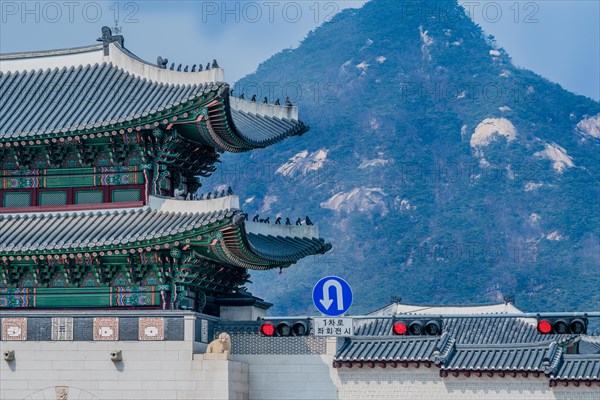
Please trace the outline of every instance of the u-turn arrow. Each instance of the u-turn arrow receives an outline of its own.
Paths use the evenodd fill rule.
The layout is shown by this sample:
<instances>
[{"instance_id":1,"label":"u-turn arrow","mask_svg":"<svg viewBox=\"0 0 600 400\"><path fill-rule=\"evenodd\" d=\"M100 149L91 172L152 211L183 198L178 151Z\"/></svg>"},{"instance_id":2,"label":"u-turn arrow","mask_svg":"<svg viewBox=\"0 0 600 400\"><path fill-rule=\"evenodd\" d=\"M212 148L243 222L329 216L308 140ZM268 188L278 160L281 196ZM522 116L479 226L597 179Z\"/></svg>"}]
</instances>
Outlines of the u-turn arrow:
<instances>
[{"instance_id":1,"label":"u-turn arrow","mask_svg":"<svg viewBox=\"0 0 600 400\"><path fill-rule=\"evenodd\" d=\"M329 310L334 300L329 297L329 290L332 286L335 289L337 298L337 310L344 310L343 297L343 292L342 285L338 281L333 279L329 279L324 283L323 288L323 298L319 300L320 302L326 310Z\"/></svg>"}]
</instances>

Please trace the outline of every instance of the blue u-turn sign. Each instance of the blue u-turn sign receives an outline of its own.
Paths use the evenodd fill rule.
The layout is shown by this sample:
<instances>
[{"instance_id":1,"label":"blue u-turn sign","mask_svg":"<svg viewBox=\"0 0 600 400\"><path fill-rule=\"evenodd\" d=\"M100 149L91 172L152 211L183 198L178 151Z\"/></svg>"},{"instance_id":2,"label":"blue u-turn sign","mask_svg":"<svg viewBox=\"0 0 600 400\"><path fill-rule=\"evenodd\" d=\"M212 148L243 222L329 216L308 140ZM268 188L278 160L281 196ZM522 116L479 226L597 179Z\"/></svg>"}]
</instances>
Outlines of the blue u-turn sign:
<instances>
[{"instance_id":1,"label":"blue u-turn sign","mask_svg":"<svg viewBox=\"0 0 600 400\"><path fill-rule=\"evenodd\" d=\"M313 302L318 310L325 315L330 316L338 316L345 313L350 307L352 303L352 292L348 283L344 280L335 276L329 276L318 281L313 290Z\"/></svg>"}]
</instances>

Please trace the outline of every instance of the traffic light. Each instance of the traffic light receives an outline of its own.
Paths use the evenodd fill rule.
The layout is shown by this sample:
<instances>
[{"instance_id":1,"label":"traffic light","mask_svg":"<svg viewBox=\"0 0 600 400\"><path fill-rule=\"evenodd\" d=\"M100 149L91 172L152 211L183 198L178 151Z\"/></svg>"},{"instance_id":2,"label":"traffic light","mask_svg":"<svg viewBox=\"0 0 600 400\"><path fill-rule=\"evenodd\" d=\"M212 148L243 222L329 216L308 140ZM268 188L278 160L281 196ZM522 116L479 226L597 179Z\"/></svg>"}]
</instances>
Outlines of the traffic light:
<instances>
[{"instance_id":1,"label":"traffic light","mask_svg":"<svg viewBox=\"0 0 600 400\"><path fill-rule=\"evenodd\" d=\"M259 332L262 336L286 337L295 336L307 336L310 332L310 323L309 319L304 319L300 320L269 321L264 322L260 325Z\"/></svg>"},{"instance_id":2,"label":"traffic light","mask_svg":"<svg viewBox=\"0 0 600 400\"><path fill-rule=\"evenodd\" d=\"M587 334L588 319L584 317L569 317L547 318L538 317L537 326L538 332L545 334Z\"/></svg>"},{"instance_id":3,"label":"traffic light","mask_svg":"<svg viewBox=\"0 0 600 400\"><path fill-rule=\"evenodd\" d=\"M393 323L392 330L395 335L418 336L424 335L427 336L436 336L441 335L443 319L438 318L433 319L429 318L427 319L412 319L394 320Z\"/></svg>"}]
</instances>

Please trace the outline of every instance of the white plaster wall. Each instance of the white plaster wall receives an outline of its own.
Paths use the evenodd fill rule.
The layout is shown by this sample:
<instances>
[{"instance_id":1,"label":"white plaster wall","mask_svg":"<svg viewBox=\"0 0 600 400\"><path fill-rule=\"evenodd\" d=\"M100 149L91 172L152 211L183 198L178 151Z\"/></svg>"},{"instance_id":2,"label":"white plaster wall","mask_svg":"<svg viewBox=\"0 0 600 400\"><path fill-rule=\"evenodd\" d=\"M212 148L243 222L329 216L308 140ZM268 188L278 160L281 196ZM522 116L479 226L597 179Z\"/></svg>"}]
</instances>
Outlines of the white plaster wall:
<instances>
[{"instance_id":1,"label":"white plaster wall","mask_svg":"<svg viewBox=\"0 0 600 400\"><path fill-rule=\"evenodd\" d=\"M298 237L319 238L319 231L317 225L280 225L274 224L274 220L271 224L267 224L258 222L246 221L245 225L247 232L257 234L290 237Z\"/></svg>"},{"instance_id":2,"label":"white plaster wall","mask_svg":"<svg viewBox=\"0 0 600 400\"><path fill-rule=\"evenodd\" d=\"M520 377L455 377L439 378L439 368L384 368L331 368L336 343L328 343L326 355L233 355L233 361L219 360L203 360L202 356L193 354L193 341L122 342L11 342L1 341L0 351L14 350L16 360L10 363L0 360L0 400L53 399L55 386L68 386L72 397L79 400L204 399L268 400L299 399L330 400L334 399L353 400L419 399L479 400L600 400L600 388L595 385L591 387L548 387L548 378ZM114 350L122 350L123 362L113 363L108 354ZM186 320L186 338L190 326Z\"/></svg>"},{"instance_id":3,"label":"white plaster wall","mask_svg":"<svg viewBox=\"0 0 600 400\"><path fill-rule=\"evenodd\" d=\"M114 43L109 43L109 56L104 56L103 45L97 45L76 49L55 50L16 54L0 59L0 72L6 73L20 71L27 71L43 69L64 68L100 64L104 62L112 64L131 74L150 81L171 84L189 85L206 83L225 82L224 70L220 68L213 68L199 72L182 72L159 68L154 64L144 62L127 53Z\"/></svg>"},{"instance_id":4,"label":"white plaster wall","mask_svg":"<svg viewBox=\"0 0 600 400\"><path fill-rule=\"evenodd\" d=\"M258 318L262 318L267 316L267 310L258 307L250 306L220 306L220 315L222 319L233 321L254 321Z\"/></svg>"},{"instance_id":5,"label":"white plaster wall","mask_svg":"<svg viewBox=\"0 0 600 400\"><path fill-rule=\"evenodd\" d=\"M73 398L106 400L177 399L247 399L247 367L238 362L229 362L225 360L208 360L194 359L190 342L157 341L153 342L0 342L0 351L15 350L15 361L10 363L0 360L0 400L41 399L53 399L55 386L70 386ZM114 350L122 350L123 361L115 363L110 360L109 353Z\"/></svg>"},{"instance_id":6,"label":"white plaster wall","mask_svg":"<svg viewBox=\"0 0 600 400\"><path fill-rule=\"evenodd\" d=\"M229 209L240 209L239 198L236 194L215 199L205 200L192 200L188 201L154 196L149 196L149 204L150 208L167 212L198 213L207 213L215 211L219 211Z\"/></svg>"},{"instance_id":7,"label":"white plaster wall","mask_svg":"<svg viewBox=\"0 0 600 400\"><path fill-rule=\"evenodd\" d=\"M234 359L242 362L248 365L249 383L249 400L294 400L299 399L332 400L338 398L338 390L336 384L336 371L331 366L331 356L324 355L234 355Z\"/></svg>"},{"instance_id":8,"label":"white plaster wall","mask_svg":"<svg viewBox=\"0 0 600 400\"><path fill-rule=\"evenodd\" d=\"M229 97L230 104L233 109L244 112L263 116L276 117L281 119L298 120L298 108L295 106L290 107L273 105L274 104L265 104L259 101L255 102L234 97Z\"/></svg>"},{"instance_id":9,"label":"white plaster wall","mask_svg":"<svg viewBox=\"0 0 600 400\"><path fill-rule=\"evenodd\" d=\"M430 369L422 367L418 369L412 368L383 369L376 367L372 369L365 366L361 370L355 367L351 369L341 368L337 370L339 381L339 399L350 400L381 400L394 399L429 400L434 399L457 400L600 400L600 388L595 385L589 388L581 386L577 388L572 386L550 388L546 377L535 378L531 376L525 379L518 375L517 378L495 376L491 378L487 377L452 377L440 378L437 366Z\"/></svg>"},{"instance_id":10,"label":"white plaster wall","mask_svg":"<svg viewBox=\"0 0 600 400\"><path fill-rule=\"evenodd\" d=\"M254 400L307 399L320 400L334 399L347 400L433 400L600 400L600 387L594 384L591 388L583 386L549 387L549 380L544 376L537 378L530 376L526 378L498 377L452 377L440 378L438 367L424 368L379 368L332 368L333 355L335 354L335 341L328 341L327 355L233 355L235 359L248 365L249 377L249 399Z\"/></svg>"}]
</instances>

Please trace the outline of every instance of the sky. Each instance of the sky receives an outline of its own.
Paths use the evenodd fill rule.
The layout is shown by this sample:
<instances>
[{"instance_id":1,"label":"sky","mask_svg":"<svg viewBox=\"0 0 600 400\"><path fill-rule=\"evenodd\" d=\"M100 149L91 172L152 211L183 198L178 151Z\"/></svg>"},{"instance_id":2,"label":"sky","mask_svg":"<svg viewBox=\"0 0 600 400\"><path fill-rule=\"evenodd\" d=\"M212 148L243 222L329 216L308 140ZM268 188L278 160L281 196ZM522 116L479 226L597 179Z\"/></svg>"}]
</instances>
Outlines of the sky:
<instances>
[{"instance_id":1,"label":"sky","mask_svg":"<svg viewBox=\"0 0 600 400\"><path fill-rule=\"evenodd\" d=\"M14 1L0 0L0 53L63 48L94 44L103 25L114 26L116 22L121 26L127 48L148 62L155 62L158 55L178 64L205 64L216 58L225 71L227 80L232 83L256 69L260 63L281 50L296 47L308 33L343 9L361 7L366 0L322 1L311 0L299 1L254 1L250 0L202 1ZM472 19L488 33L494 35L498 45L508 52L517 66L530 69L571 91L600 100L600 0L484 1L460 0Z\"/></svg>"}]
</instances>

